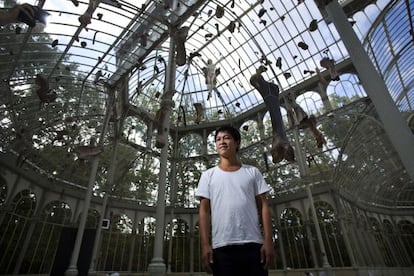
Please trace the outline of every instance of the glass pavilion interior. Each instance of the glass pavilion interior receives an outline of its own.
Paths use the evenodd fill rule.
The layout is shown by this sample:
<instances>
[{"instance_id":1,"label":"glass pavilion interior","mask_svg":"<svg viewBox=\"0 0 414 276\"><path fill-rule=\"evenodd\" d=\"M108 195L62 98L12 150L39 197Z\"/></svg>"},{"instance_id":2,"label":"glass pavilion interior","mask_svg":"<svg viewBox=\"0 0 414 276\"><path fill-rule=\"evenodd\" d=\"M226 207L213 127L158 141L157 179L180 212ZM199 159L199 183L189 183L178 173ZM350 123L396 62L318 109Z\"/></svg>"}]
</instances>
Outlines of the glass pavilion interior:
<instances>
[{"instance_id":1,"label":"glass pavilion interior","mask_svg":"<svg viewBox=\"0 0 414 276\"><path fill-rule=\"evenodd\" d=\"M240 159L259 168L272 189L269 195L274 227L275 257L269 275L302 275L307 272L335 275L414 275L414 0L226 0L222 1L186 0L40 0L26 2L43 8L49 14L33 27L20 23L0 26L0 130L0 274L105 275L115 271L125 275L203 275L200 258L196 188L202 171L217 164L213 131L224 124L239 128L242 135ZM248 81L258 68L266 68L262 78L279 86L279 100L286 102L280 109L288 140L294 149L295 160L274 160L271 153L273 134L272 119L261 95ZM313 120L325 140L319 145L310 128L303 127L287 100L291 99ZM0 4L3 9L11 8L16 1L2 0ZM208 81L209 73L214 72L213 80Z\"/></svg>"}]
</instances>

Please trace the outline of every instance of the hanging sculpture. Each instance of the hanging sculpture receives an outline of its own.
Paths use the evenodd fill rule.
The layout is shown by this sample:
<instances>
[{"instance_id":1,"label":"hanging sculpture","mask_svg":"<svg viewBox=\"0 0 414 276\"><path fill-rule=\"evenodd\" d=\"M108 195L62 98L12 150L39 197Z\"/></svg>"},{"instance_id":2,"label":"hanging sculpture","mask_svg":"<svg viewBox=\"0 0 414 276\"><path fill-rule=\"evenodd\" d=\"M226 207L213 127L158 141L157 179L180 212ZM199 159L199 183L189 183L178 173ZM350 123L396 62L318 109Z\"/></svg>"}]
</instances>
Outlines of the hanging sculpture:
<instances>
[{"instance_id":1,"label":"hanging sculpture","mask_svg":"<svg viewBox=\"0 0 414 276\"><path fill-rule=\"evenodd\" d=\"M175 91L174 89L163 94L161 101L159 110L156 113L155 119L157 127L157 134L155 147L159 148L163 148L167 141L167 134L164 124L166 117L173 105L173 98ZM183 26L174 31L172 37L174 41L175 47L175 63L177 66L181 66L185 65L187 60L186 53L185 44L189 30L189 26Z\"/></svg>"},{"instance_id":2,"label":"hanging sculpture","mask_svg":"<svg viewBox=\"0 0 414 276\"><path fill-rule=\"evenodd\" d=\"M330 57L324 57L321 61L320 59L320 64L321 66L329 71L331 80L338 81L340 80L338 72L336 70L335 66L335 62L334 60L329 58Z\"/></svg>"},{"instance_id":3,"label":"hanging sculpture","mask_svg":"<svg viewBox=\"0 0 414 276\"><path fill-rule=\"evenodd\" d=\"M189 29L189 27L185 26L183 26L173 33L173 38L176 46L175 47L176 54L175 61L177 66L181 66L186 64L186 53L185 44Z\"/></svg>"},{"instance_id":4,"label":"hanging sculpture","mask_svg":"<svg viewBox=\"0 0 414 276\"><path fill-rule=\"evenodd\" d=\"M35 82L37 86L38 84L38 88L36 91L37 94L42 103L48 103L53 102L57 98L57 94L52 90L54 89L50 89L49 84L47 77L41 74L37 74L36 77Z\"/></svg>"},{"instance_id":5,"label":"hanging sculpture","mask_svg":"<svg viewBox=\"0 0 414 276\"><path fill-rule=\"evenodd\" d=\"M250 78L250 82L258 91L261 95L270 114L273 131L272 135L273 135L272 147L270 151L275 164L283 160L291 161L295 161L294 151L288 140L285 129L280 110L280 107L284 107L290 117L291 121L298 125L298 127L302 129L309 128L315 138L316 142L318 148L322 148L326 141L322 134L316 126L316 118L312 115L308 116L308 115L295 100L288 97L279 100L279 87L273 83L265 81L261 74L267 70L265 66L260 66L256 71L256 73Z\"/></svg>"},{"instance_id":6,"label":"hanging sculpture","mask_svg":"<svg viewBox=\"0 0 414 276\"><path fill-rule=\"evenodd\" d=\"M270 151L273 159L273 163L278 163L284 159L288 161L295 161L294 151L288 140L284 126L280 109L279 92L279 88L276 84L265 81L261 74L267 70L264 66L260 66L256 71L256 73L250 78L250 82L257 90L261 95L268 110L270 114L273 131L272 136L273 136L272 147Z\"/></svg>"},{"instance_id":7,"label":"hanging sculpture","mask_svg":"<svg viewBox=\"0 0 414 276\"><path fill-rule=\"evenodd\" d=\"M194 121L197 124L199 124L203 118L204 116L204 112L203 107L201 103L194 103L194 106L196 110L196 117Z\"/></svg>"},{"instance_id":8,"label":"hanging sculpture","mask_svg":"<svg viewBox=\"0 0 414 276\"><path fill-rule=\"evenodd\" d=\"M309 116L295 100L290 98L289 95L282 100L279 104L286 109L291 122L295 125L298 125L299 129L304 129L309 128L315 138L317 147L321 149L326 142L326 141L322 134L318 129L316 125L317 125L316 119L314 115Z\"/></svg>"},{"instance_id":9,"label":"hanging sculpture","mask_svg":"<svg viewBox=\"0 0 414 276\"><path fill-rule=\"evenodd\" d=\"M211 99L211 95L212 91L216 88L217 81L217 77L220 73L220 69L215 67L216 66L211 59L208 59L207 62L203 60L203 61L206 66L202 68L203 73L205 78L205 82L207 86L208 91L208 95L207 100Z\"/></svg>"}]
</instances>

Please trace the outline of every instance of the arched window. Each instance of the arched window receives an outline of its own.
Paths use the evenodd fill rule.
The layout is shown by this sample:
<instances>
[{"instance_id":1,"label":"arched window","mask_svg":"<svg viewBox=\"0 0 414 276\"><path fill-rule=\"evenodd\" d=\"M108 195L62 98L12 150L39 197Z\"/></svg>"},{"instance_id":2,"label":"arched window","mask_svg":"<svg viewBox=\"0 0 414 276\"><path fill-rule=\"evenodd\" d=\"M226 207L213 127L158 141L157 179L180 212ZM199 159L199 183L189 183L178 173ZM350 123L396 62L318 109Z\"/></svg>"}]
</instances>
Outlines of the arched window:
<instances>
[{"instance_id":1,"label":"arched window","mask_svg":"<svg viewBox=\"0 0 414 276\"><path fill-rule=\"evenodd\" d=\"M147 271L148 267L153 255L154 240L155 234L155 228L156 222L155 218L151 217L146 217L137 224L136 234L132 241L131 240L131 245L134 249L132 261L131 272L142 272Z\"/></svg>"},{"instance_id":2,"label":"arched window","mask_svg":"<svg viewBox=\"0 0 414 276\"><path fill-rule=\"evenodd\" d=\"M406 220L402 220L398 222L398 227L403 243L408 254L409 259L411 260L411 264L413 264L414 262L414 224L410 221Z\"/></svg>"},{"instance_id":3,"label":"arched window","mask_svg":"<svg viewBox=\"0 0 414 276\"><path fill-rule=\"evenodd\" d=\"M293 208L287 208L282 211L280 218L280 224L281 222L280 232L282 236L282 240L284 248L286 260L286 264L287 268L304 268L313 267L312 256L307 235L304 226L302 215L297 209Z\"/></svg>"},{"instance_id":4,"label":"arched window","mask_svg":"<svg viewBox=\"0 0 414 276\"><path fill-rule=\"evenodd\" d=\"M392 255L393 255L396 261L396 265L409 266L410 262L408 256L406 252L403 244L401 241L400 237L398 237L398 232L390 220L384 218L383 223L383 232L388 244L390 245L392 251Z\"/></svg>"},{"instance_id":5,"label":"arched window","mask_svg":"<svg viewBox=\"0 0 414 276\"><path fill-rule=\"evenodd\" d=\"M30 224L30 220L34 213L36 206L36 195L29 190L23 190L14 197L10 206L9 212L5 213L0 230L0 271L7 274L12 274L15 262L19 254L23 247L26 235L28 234Z\"/></svg>"},{"instance_id":6,"label":"arched window","mask_svg":"<svg viewBox=\"0 0 414 276\"><path fill-rule=\"evenodd\" d=\"M382 256L386 265L389 266L395 266L395 261L392 250L391 249L384 236L384 232L379 222L376 218L372 217L369 217L369 220L371 228L378 246L380 253Z\"/></svg>"},{"instance_id":7,"label":"arched window","mask_svg":"<svg viewBox=\"0 0 414 276\"><path fill-rule=\"evenodd\" d=\"M112 215L110 218L110 222L109 229L105 230L102 230L102 237L100 258L98 264L99 269L109 271L123 271L128 270L129 260L129 255L131 248L133 245L132 225L132 221L129 217L124 214L118 215Z\"/></svg>"},{"instance_id":8,"label":"arched window","mask_svg":"<svg viewBox=\"0 0 414 276\"><path fill-rule=\"evenodd\" d=\"M165 260L168 260L168 266L172 272L183 272L190 271L190 242L189 227L186 221L178 218L169 223L166 228L165 233L166 234L164 255L166 256ZM168 256L169 252L168 248L170 242L172 247L171 256Z\"/></svg>"},{"instance_id":9,"label":"arched window","mask_svg":"<svg viewBox=\"0 0 414 276\"><path fill-rule=\"evenodd\" d=\"M63 228L70 223L72 212L69 205L64 202L56 200L48 203L43 209L38 220L36 220L36 224L24 259L26 260L21 268L20 273L34 273L32 274L48 273L53 265L53 260L54 262L56 252L57 252L62 233ZM31 266L24 265L31 262Z\"/></svg>"},{"instance_id":10,"label":"arched window","mask_svg":"<svg viewBox=\"0 0 414 276\"><path fill-rule=\"evenodd\" d=\"M344 240L343 234L336 214L333 208L329 203L323 201L315 202L315 207L317 215L318 222L321 230L322 237L325 249L330 265L337 267L351 266L350 261ZM313 227L313 236L316 237L316 231ZM309 210L309 216L312 216L311 210ZM319 260L323 260L322 259L319 252ZM319 244L315 241L318 246L319 249Z\"/></svg>"}]
</instances>

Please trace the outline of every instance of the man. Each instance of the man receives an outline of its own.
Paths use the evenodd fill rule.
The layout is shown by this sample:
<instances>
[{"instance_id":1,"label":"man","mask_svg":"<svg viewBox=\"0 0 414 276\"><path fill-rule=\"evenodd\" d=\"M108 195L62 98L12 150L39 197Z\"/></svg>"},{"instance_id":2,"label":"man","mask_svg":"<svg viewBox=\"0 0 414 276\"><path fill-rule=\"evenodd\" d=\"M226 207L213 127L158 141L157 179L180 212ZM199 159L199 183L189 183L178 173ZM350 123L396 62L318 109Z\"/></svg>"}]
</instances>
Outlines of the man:
<instances>
[{"instance_id":1,"label":"man","mask_svg":"<svg viewBox=\"0 0 414 276\"><path fill-rule=\"evenodd\" d=\"M272 236L272 226L270 210L266 196L269 189L262 175L257 168L249 165L241 164L237 155L240 145L241 136L238 130L230 126L226 126L218 129L215 134L216 149L220 157L220 161L218 165L203 172L200 179L196 195L200 200L199 213L199 222L202 253L202 263L205 270L216 276L257 276L268 275L267 269L274 256L274 252ZM212 243L210 246L210 228L211 230Z\"/></svg>"}]
</instances>

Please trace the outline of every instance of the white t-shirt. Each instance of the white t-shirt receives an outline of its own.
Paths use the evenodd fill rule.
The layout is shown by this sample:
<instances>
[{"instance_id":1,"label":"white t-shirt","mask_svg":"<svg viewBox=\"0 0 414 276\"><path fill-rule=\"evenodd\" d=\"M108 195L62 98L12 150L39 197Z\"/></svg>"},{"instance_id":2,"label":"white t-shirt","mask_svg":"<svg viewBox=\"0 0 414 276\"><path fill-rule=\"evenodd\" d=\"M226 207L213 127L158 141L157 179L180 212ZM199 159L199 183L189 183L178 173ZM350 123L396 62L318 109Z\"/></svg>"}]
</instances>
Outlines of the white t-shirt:
<instances>
[{"instance_id":1,"label":"white t-shirt","mask_svg":"<svg viewBox=\"0 0 414 276\"><path fill-rule=\"evenodd\" d=\"M203 197L210 200L212 227L212 249L233 244L241 244L253 242L258 243L263 243L263 237L259 225L259 217L255 197L270 190L261 173L257 168L249 165L242 165L239 170L231 172L224 171L217 166L204 171L201 175L196 193L196 197Z\"/></svg>"}]
</instances>

